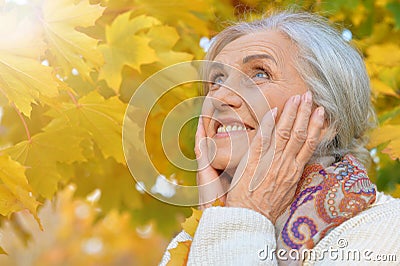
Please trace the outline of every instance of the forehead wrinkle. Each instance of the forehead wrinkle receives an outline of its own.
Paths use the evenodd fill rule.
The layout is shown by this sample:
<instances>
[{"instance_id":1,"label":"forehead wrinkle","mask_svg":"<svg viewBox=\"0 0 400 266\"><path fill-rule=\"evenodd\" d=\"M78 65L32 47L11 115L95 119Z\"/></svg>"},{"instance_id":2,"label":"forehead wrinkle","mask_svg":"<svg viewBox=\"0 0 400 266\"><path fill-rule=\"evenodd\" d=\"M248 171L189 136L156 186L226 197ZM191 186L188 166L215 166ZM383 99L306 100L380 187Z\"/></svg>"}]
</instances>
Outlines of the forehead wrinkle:
<instances>
[{"instance_id":1,"label":"forehead wrinkle","mask_svg":"<svg viewBox=\"0 0 400 266\"><path fill-rule=\"evenodd\" d=\"M283 64L283 61L285 61L285 51L280 47L276 44L261 39L261 43L256 43L252 42L244 44L242 43L230 43L222 49L222 51L215 56L215 60L222 62L229 65L235 64L237 66L248 62L243 61L250 61L251 57L262 54L261 58L269 59L278 66ZM242 53L244 58L232 58L231 53ZM247 59L245 58L250 57Z\"/></svg>"},{"instance_id":2,"label":"forehead wrinkle","mask_svg":"<svg viewBox=\"0 0 400 266\"><path fill-rule=\"evenodd\" d=\"M272 61L276 64L277 64L276 60L271 56L268 54L264 53L262 54L257 54L246 56L247 57L243 58L242 63L245 64L249 62L250 61L258 59L268 59Z\"/></svg>"},{"instance_id":3,"label":"forehead wrinkle","mask_svg":"<svg viewBox=\"0 0 400 266\"><path fill-rule=\"evenodd\" d=\"M241 53L245 55L249 55L252 53L265 53L269 54L274 58L276 62L284 60L288 56L287 53L292 54L297 52L296 46L289 37L279 31L269 30L265 32L257 32L249 34L244 35L234 40L227 44L215 57L225 56L237 52ZM241 63L242 59L236 63Z\"/></svg>"}]
</instances>

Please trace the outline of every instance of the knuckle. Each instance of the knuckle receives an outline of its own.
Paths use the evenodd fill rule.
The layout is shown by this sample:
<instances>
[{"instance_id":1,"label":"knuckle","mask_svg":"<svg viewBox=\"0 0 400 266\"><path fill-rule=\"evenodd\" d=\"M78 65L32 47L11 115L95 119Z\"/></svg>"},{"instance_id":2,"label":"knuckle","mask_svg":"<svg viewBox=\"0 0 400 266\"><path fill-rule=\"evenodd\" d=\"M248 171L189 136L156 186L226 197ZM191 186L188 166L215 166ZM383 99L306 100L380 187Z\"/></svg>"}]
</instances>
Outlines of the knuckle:
<instances>
[{"instance_id":1,"label":"knuckle","mask_svg":"<svg viewBox=\"0 0 400 266\"><path fill-rule=\"evenodd\" d=\"M316 138L309 138L306 142L306 144L308 148L310 151L314 151L317 147L319 143L318 139Z\"/></svg>"},{"instance_id":2,"label":"knuckle","mask_svg":"<svg viewBox=\"0 0 400 266\"><path fill-rule=\"evenodd\" d=\"M296 141L301 142L305 142L307 138L307 131L303 128L299 129L298 129L293 132L293 137Z\"/></svg>"},{"instance_id":3,"label":"knuckle","mask_svg":"<svg viewBox=\"0 0 400 266\"><path fill-rule=\"evenodd\" d=\"M295 112L291 113L288 115L288 120L291 121L295 121L297 116L297 113Z\"/></svg>"},{"instance_id":4,"label":"knuckle","mask_svg":"<svg viewBox=\"0 0 400 266\"><path fill-rule=\"evenodd\" d=\"M290 138L290 130L285 128L280 128L278 129L277 129L276 133L279 138L283 140L288 141Z\"/></svg>"}]
</instances>

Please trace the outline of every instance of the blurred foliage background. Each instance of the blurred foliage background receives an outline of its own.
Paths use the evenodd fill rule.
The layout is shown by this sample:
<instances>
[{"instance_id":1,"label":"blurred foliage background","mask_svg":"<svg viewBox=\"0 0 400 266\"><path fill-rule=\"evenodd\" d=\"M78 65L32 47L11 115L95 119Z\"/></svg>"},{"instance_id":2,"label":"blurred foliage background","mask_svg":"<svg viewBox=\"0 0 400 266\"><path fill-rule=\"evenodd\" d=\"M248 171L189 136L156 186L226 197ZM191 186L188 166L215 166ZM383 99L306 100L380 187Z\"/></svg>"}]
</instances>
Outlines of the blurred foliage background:
<instances>
[{"instance_id":1,"label":"blurred foliage background","mask_svg":"<svg viewBox=\"0 0 400 266\"><path fill-rule=\"evenodd\" d=\"M121 141L122 121L129 99L142 82L157 71L172 64L193 59L203 59L204 48L212 37L231 22L258 18L269 11L295 5L303 10L319 13L327 17L343 31L343 37L353 43L363 54L373 87L372 97L381 126L371 133L370 149L373 161L370 171L371 178L381 190L400 198L400 0L276 1L240 0L90 0L0 0L0 223L0 252L0 265L154 265L158 263L169 240L180 231L180 223L191 213L190 208L173 206L161 202L146 194L131 176L125 162ZM178 170L163 157L159 137L159 127L169 110L183 99L196 96L197 91L193 89L177 89L152 112L151 118L155 122L145 130L154 141L146 144L161 174L181 184L195 184L195 175ZM180 137L180 144L185 154L192 156L195 126L192 122L186 127Z\"/></svg>"}]
</instances>

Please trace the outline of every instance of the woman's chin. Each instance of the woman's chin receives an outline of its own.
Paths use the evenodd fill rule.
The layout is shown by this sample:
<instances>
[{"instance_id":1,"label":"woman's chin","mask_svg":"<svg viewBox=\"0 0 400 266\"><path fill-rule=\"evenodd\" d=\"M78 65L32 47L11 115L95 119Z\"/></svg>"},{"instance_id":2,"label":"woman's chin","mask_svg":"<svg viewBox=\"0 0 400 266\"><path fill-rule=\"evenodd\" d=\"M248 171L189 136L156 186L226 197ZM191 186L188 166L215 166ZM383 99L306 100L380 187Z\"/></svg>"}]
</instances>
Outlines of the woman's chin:
<instances>
[{"instance_id":1,"label":"woman's chin","mask_svg":"<svg viewBox=\"0 0 400 266\"><path fill-rule=\"evenodd\" d=\"M240 159L234 158L219 158L217 155L211 163L211 165L214 169L227 172L229 175L233 176L234 172L236 169L239 163Z\"/></svg>"}]
</instances>

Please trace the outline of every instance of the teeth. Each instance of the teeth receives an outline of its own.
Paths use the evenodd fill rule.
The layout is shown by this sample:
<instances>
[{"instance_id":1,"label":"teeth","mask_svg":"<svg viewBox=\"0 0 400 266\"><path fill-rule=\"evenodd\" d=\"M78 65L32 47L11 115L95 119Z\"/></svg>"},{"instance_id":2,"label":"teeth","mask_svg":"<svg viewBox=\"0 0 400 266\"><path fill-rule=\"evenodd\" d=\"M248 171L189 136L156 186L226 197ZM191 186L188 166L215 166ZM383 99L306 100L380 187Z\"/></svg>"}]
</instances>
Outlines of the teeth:
<instances>
[{"instance_id":1,"label":"teeth","mask_svg":"<svg viewBox=\"0 0 400 266\"><path fill-rule=\"evenodd\" d=\"M241 131L250 130L244 126L238 125L232 125L234 126L230 125L226 126L220 125L217 130L218 133L228 132L237 131Z\"/></svg>"}]
</instances>

